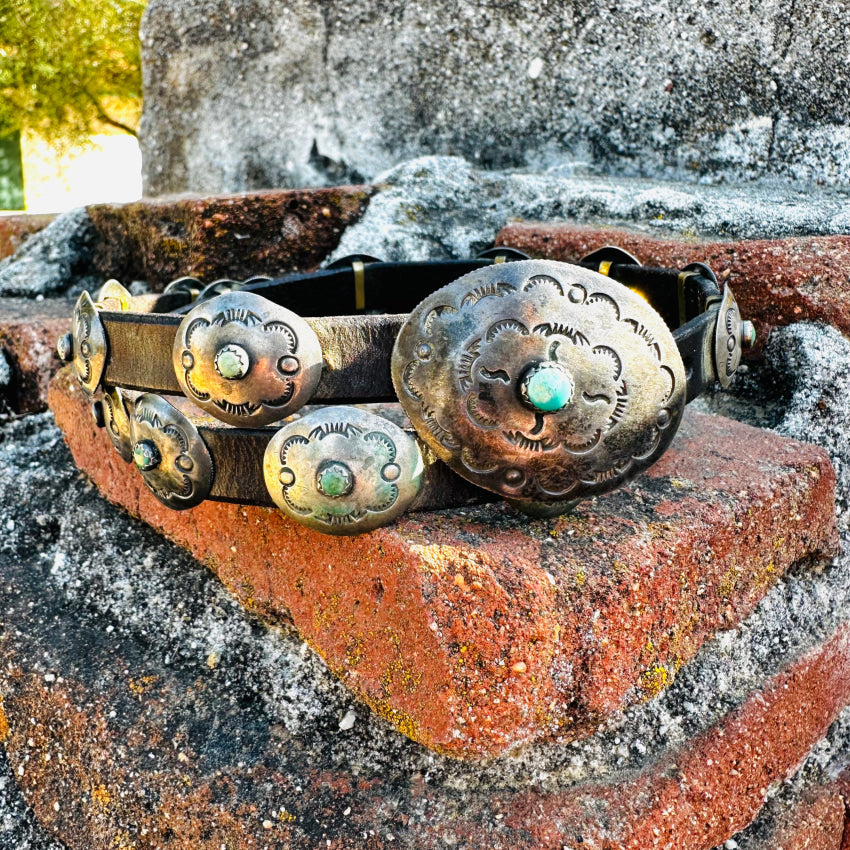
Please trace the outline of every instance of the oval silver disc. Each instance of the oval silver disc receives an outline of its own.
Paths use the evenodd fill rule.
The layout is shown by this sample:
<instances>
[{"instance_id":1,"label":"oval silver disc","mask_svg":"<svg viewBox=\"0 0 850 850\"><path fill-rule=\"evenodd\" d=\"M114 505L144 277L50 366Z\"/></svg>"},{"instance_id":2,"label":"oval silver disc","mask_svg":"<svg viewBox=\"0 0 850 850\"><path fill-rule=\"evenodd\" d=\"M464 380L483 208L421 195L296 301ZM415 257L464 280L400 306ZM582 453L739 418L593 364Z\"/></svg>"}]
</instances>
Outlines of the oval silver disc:
<instances>
[{"instance_id":1,"label":"oval silver disc","mask_svg":"<svg viewBox=\"0 0 850 850\"><path fill-rule=\"evenodd\" d=\"M319 382L322 370L322 352L318 338L310 326L298 315L256 294L234 291L199 303L186 315L178 329L173 350L173 365L177 379L186 396L201 408L222 421L242 427L259 427L285 418L309 401Z\"/></svg>"},{"instance_id":2,"label":"oval silver disc","mask_svg":"<svg viewBox=\"0 0 850 850\"><path fill-rule=\"evenodd\" d=\"M715 329L715 342L714 346L715 360L715 367L718 379L722 387L726 388L731 385L732 379L740 364L742 355L742 345L743 323L739 308L730 288L726 284L718 311Z\"/></svg>"},{"instance_id":3,"label":"oval silver disc","mask_svg":"<svg viewBox=\"0 0 850 850\"><path fill-rule=\"evenodd\" d=\"M393 380L399 399L421 438L457 473L477 485L512 500L538 504L574 500L609 491L654 462L664 452L677 430L687 395L683 362L669 328L641 296L599 273L553 261L533 260L500 264L475 271L433 293L414 310L399 334L392 357Z\"/></svg>"},{"instance_id":4,"label":"oval silver disc","mask_svg":"<svg viewBox=\"0 0 850 850\"><path fill-rule=\"evenodd\" d=\"M208 449L193 423L162 397L152 394L143 394L135 400L130 421L133 444L132 458L146 485L163 504L175 510L190 508L202 502L209 494L213 481L213 463Z\"/></svg>"},{"instance_id":5,"label":"oval silver disc","mask_svg":"<svg viewBox=\"0 0 850 850\"><path fill-rule=\"evenodd\" d=\"M131 434L130 419L125 400L121 389L113 387L103 393L103 407L106 432L115 449L126 463L133 459L133 443Z\"/></svg>"},{"instance_id":6,"label":"oval silver disc","mask_svg":"<svg viewBox=\"0 0 850 850\"><path fill-rule=\"evenodd\" d=\"M97 309L88 292L84 291L80 295L75 306L73 316L73 364L76 375L85 393L91 396L97 391L104 371L107 353L106 335Z\"/></svg>"},{"instance_id":7,"label":"oval silver disc","mask_svg":"<svg viewBox=\"0 0 850 850\"><path fill-rule=\"evenodd\" d=\"M326 534L349 535L365 532L387 524L402 514L418 493L423 472L423 462L415 439L392 422L356 407L331 406L319 409L282 427L270 441L264 456L264 475L267 488L276 505L287 515L304 525Z\"/></svg>"}]
</instances>

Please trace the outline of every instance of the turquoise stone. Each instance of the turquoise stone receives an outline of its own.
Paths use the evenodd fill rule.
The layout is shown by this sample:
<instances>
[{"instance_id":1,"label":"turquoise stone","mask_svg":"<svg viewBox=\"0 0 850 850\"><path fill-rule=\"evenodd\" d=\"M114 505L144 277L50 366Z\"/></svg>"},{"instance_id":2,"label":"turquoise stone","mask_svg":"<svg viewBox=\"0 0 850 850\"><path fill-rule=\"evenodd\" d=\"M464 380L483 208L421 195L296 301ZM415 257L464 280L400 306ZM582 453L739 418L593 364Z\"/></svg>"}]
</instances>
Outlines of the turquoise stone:
<instances>
[{"instance_id":1,"label":"turquoise stone","mask_svg":"<svg viewBox=\"0 0 850 850\"><path fill-rule=\"evenodd\" d=\"M573 384L567 372L558 364L543 364L530 371L524 383L523 387L525 398L531 406L542 412L552 412L561 410L569 404L573 393Z\"/></svg>"},{"instance_id":2,"label":"turquoise stone","mask_svg":"<svg viewBox=\"0 0 850 850\"><path fill-rule=\"evenodd\" d=\"M346 495L353 489L354 477L350 469L343 462L333 461L324 465L317 473L317 488L325 495L331 497L338 497Z\"/></svg>"},{"instance_id":3,"label":"turquoise stone","mask_svg":"<svg viewBox=\"0 0 850 850\"><path fill-rule=\"evenodd\" d=\"M142 440L133 445L133 462L140 471L148 471L156 468L161 463L161 455L155 444L150 440Z\"/></svg>"},{"instance_id":4,"label":"turquoise stone","mask_svg":"<svg viewBox=\"0 0 850 850\"><path fill-rule=\"evenodd\" d=\"M238 380L242 378L247 374L249 362L248 354L242 347L232 344L228 344L220 349L216 355L214 365L219 374L226 379L233 380Z\"/></svg>"}]
</instances>

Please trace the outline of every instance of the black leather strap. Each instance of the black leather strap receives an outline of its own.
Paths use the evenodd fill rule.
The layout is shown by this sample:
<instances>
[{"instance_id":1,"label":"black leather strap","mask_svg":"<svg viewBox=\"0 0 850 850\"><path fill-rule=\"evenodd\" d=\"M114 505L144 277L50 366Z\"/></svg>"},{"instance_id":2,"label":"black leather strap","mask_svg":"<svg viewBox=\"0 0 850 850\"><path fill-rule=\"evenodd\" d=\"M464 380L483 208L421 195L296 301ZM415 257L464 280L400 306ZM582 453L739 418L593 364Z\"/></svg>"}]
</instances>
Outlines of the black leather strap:
<instances>
[{"instance_id":1,"label":"black leather strap","mask_svg":"<svg viewBox=\"0 0 850 850\"><path fill-rule=\"evenodd\" d=\"M362 268L360 294L365 303L359 311L356 274L352 267L331 269L250 283L242 290L260 295L303 316L318 334L327 365L313 401L317 403L383 401L395 399L389 370L392 346L407 313L428 294L474 269L492 264L492 258L483 259L409 263L368 263ZM605 269L611 278L641 293L672 330L687 370L689 401L703 392L715 379L712 351L716 312L711 306L722 297L716 280L701 271L682 272L616 262ZM188 298L169 292L158 299L151 314L102 311L101 316L109 346L103 381L105 385L152 392L177 394L181 392L172 367L172 349L178 325L194 304L186 302L175 310L175 303ZM598 269L599 263L585 263L584 267Z\"/></svg>"}]
</instances>

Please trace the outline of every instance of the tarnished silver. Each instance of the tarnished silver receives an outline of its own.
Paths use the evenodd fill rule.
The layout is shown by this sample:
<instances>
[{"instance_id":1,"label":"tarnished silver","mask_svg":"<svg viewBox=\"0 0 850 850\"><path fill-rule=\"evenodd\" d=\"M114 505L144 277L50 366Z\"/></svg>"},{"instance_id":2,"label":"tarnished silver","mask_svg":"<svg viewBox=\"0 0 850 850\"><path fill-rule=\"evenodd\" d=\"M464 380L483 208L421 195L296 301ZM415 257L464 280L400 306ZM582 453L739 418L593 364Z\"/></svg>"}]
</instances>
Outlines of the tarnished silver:
<instances>
[{"instance_id":1,"label":"tarnished silver","mask_svg":"<svg viewBox=\"0 0 850 850\"><path fill-rule=\"evenodd\" d=\"M121 311L126 311L130 309L133 299L133 295L118 281L114 279L109 279L99 290L96 297L96 302L98 306L102 306L106 309Z\"/></svg>"},{"instance_id":2,"label":"tarnished silver","mask_svg":"<svg viewBox=\"0 0 850 850\"><path fill-rule=\"evenodd\" d=\"M757 340L757 334L755 326L751 320L744 320L742 324L742 346L744 350L753 348Z\"/></svg>"},{"instance_id":3,"label":"tarnished silver","mask_svg":"<svg viewBox=\"0 0 850 850\"><path fill-rule=\"evenodd\" d=\"M439 458L467 480L539 513L547 506L561 502L564 510L576 500L611 490L657 460L670 443L678 427L686 398L686 378L678 347L663 320L640 296L599 273L552 261L533 260L514 262L477 270L431 294L413 312L397 337L391 367L397 394L414 427Z\"/></svg>"},{"instance_id":4,"label":"tarnished silver","mask_svg":"<svg viewBox=\"0 0 850 850\"><path fill-rule=\"evenodd\" d=\"M731 290L728 286L724 286L722 298L718 311L715 329L714 346L714 356L716 373L721 386L725 388L730 386L733 377L741 361L744 328L740 312Z\"/></svg>"},{"instance_id":5,"label":"tarnished silver","mask_svg":"<svg viewBox=\"0 0 850 850\"><path fill-rule=\"evenodd\" d=\"M259 427L285 418L309 401L319 382L322 369L322 353L319 341L311 327L296 314L255 294L239 292L230 292L196 304L183 320L177 332L173 350L173 363L178 382L188 398L215 417L230 424L246 427Z\"/></svg>"},{"instance_id":6,"label":"tarnished silver","mask_svg":"<svg viewBox=\"0 0 850 850\"><path fill-rule=\"evenodd\" d=\"M71 332L67 332L59 337L57 341L56 350L59 359L64 362L71 362L74 356L73 339L73 335Z\"/></svg>"},{"instance_id":7,"label":"tarnished silver","mask_svg":"<svg viewBox=\"0 0 850 850\"><path fill-rule=\"evenodd\" d=\"M123 393L119 388L111 388L104 393L102 401L104 414L104 424L110 440L118 453L125 461L130 462L133 458L133 443L131 433L129 412Z\"/></svg>"},{"instance_id":8,"label":"tarnished silver","mask_svg":"<svg viewBox=\"0 0 850 850\"><path fill-rule=\"evenodd\" d=\"M282 427L269 443L264 456L264 477L269 494L284 513L306 526L326 534L349 535L365 532L387 524L402 514L418 493L423 472L423 461L415 439L390 421L356 407L331 406L319 409Z\"/></svg>"},{"instance_id":9,"label":"tarnished silver","mask_svg":"<svg viewBox=\"0 0 850 850\"><path fill-rule=\"evenodd\" d=\"M162 397L152 394L143 394L134 401L130 424L132 443L132 458L146 485L163 504L177 510L193 507L203 501L208 495L212 486L214 470L210 453L194 425L181 413Z\"/></svg>"},{"instance_id":10,"label":"tarnished silver","mask_svg":"<svg viewBox=\"0 0 850 850\"><path fill-rule=\"evenodd\" d=\"M105 366L107 354L107 346L106 335L96 307L89 294L84 291L77 300L73 315L73 362L76 374L83 389L89 396L93 395L99 387Z\"/></svg>"}]
</instances>

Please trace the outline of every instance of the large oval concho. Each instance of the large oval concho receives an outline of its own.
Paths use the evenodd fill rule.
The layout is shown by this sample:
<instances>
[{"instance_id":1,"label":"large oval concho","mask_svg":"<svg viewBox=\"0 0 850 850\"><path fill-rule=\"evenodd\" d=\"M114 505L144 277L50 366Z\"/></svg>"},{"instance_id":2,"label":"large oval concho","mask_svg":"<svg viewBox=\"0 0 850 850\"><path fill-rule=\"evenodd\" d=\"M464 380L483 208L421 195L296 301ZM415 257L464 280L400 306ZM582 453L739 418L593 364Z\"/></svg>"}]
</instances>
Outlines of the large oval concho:
<instances>
[{"instance_id":1,"label":"large oval concho","mask_svg":"<svg viewBox=\"0 0 850 850\"><path fill-rule=\"evenodd\" d=\"M303 319L291 311L255 294L235 291L199 303L186 315L178 329L173 350L173 365L177 379L185 395L204 410L223 422L244 427L259 427L285 418L309 401L319 382L322 370L322 350L316 334Z\"/></svg>"},{"instance_id":2,"label":"large oval concho","mask_svg":"<svg viewBox=\"0 0 850 850\"><path fill-rule=\"evenodd\" d=\"M554 261L533 260L502 264L474 271L428 296L412 313L399 334L393 354L393 378L400 401L419 434L452 470L479 486L520 503L565 503L609 491L657 460L669 444L679 424L686 399L686 380L682 360L669 328L640 295L598 273Z\"/></svg>"}]
</instances>

